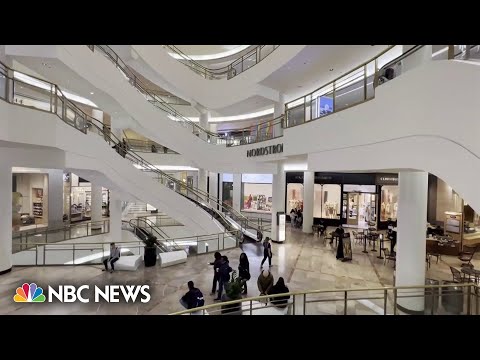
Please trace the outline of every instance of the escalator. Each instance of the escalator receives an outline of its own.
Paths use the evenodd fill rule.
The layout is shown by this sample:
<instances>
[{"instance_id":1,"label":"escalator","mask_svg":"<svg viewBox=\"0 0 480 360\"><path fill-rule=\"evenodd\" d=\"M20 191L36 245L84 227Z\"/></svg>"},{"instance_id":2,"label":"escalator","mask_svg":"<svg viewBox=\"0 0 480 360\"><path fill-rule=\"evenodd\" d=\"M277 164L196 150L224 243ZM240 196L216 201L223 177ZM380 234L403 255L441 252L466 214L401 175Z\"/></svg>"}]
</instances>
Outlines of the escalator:
<instances>
[{"instance_id":1,"label":"escalator","mask_svg":"<svg viewBox=\"0 0 480 360\"><path fill-rule=\"evenodd\" d=\"M118 155L129 161L137 170L155 172L155 180L169 189L168 185L173 183L177 189L184 189L197 201L202 203L202 209L212 211L222 218L219 213L228 213L230 218L237 222L242 232L252 229L260 232L262 228L220 200L201 190L187 185L179 180L159 170L129 147L106 128L103 123L87 114L73 102L69 100L57 85L38 79L39 86L26 83L13 76L14 72L18 75L20 73L0 62L0 74L5 79L4 83L6 96L0 98L10 103L36 110L40 110L55 114L66 124L79 131L82 135L95 136L107 143L109 147L114 147ZM44 100L25 104L17 102L17 88L27 87L33 92L39 93ZM214 207L220 210L213 211Z\"/></svg>"}]
</instances>

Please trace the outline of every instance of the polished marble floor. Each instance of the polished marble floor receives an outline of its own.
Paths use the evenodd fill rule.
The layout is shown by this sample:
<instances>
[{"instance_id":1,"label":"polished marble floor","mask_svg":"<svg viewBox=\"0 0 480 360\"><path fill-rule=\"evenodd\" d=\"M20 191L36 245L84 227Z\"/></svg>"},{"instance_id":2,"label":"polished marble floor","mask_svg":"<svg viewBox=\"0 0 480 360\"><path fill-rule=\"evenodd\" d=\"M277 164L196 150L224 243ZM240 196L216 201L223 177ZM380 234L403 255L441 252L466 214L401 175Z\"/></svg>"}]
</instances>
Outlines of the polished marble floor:
<instances>
[{"instance_id":1,"label":"polished marble floor","mask_svg":"<svg viewBox=\"0 0 480 360\"><path fill-rule=\"evenodd\" d=\"M208 263L213 260L213 253L189 258L187 263L166 268L154 267L145 268L141 267L135 272L125 272L119 271L112 274L103 272L99 265L70 267L15 267L11 273L0 276L0 314L166 314L183 310L178 300L187 290L187 283L190 279L201 289L205 296L207 305L215 302L210 294L213 270ZM287 241L282 244L273 244L273 265L271 270L276 280L279 276L283 276L290 291L325 289L339 290L353 288L379 287L393 285L394 270L392 263L384 265L384 260L378 259L379 253L370 251L366 254L362 253L363 245L353 243L353 261L342 262L335 259L335 248L323 239L311 234L303 234L300 229L287 228ZM78 285L85 284L103 286L109 284L127 284L150 285L151 301L146 304L62 303L41 303L37 304L13 302L12 298L16 288L24 282L35 282L40 286L67 284ZM248 296L259 296L256 281L261 271L260 264L263 257L263 250L260 244L252 243L244 243L242 247L226 251L222 254L228 256L232 267L237 269L240 253L245 252L249 258L252 278L248 283ZM427 277L439 280L452 280L449 265L460 268L460 261L455 257L442 256L438 264L433 258L431 266L427 271ZM307 304L306 309L307 314L343 314L343 293L340 292L334 296L339 300L335 302L316 302ZM353 300L348 302L348 314L381 314L383 300L377 300ZM477 269L480 264L480 260L474 258L473 263ZM298 307L297 314L303 311Z\"/></svg>"}]
</instances>

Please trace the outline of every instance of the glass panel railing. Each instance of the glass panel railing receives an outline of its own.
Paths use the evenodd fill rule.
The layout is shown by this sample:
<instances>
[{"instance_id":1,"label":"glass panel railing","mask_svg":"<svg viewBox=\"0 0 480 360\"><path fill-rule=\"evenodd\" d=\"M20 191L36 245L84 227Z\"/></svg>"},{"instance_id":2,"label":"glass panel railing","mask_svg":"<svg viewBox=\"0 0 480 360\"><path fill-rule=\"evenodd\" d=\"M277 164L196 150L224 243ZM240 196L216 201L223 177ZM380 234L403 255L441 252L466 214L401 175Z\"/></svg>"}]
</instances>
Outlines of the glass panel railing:
<instances>
[{"instance_id":1,"label":"glass panel railing","mask_svg":"<svg viewBox=\"0 0 480 360\"><path fill-rule=\"evenodd\" d=\"M172 315L194 314L199 315L210 315L233 314L226 308L235 308L234 313L244 315L367 315L405 315L412 314L435 315L480 315L480 288L477 284L467 283L462 284L445 282L439 285L343 289L303 291L272 295L254 297L231 301L227 301L174 313Z\"/></svg>"},{"instance_id":2,"label":"glass panel railing","mask_svg":"<svg viewBox=\"0 0 480 360\"><path fill-rule=\"evenodd\" d=\"M91 222L87 222L71 225L71 224L56 228L39 228L31 230L18 231L12 233L12 253L24 251L41 243L54 243L103 234L109 232L109 220L101 220L103 221Z\"/></svg>"},{"instance_id":3,"label":"glass panel railing","mask_svg":"<svg viewBox=\"0 0 480 360\"><path fill-rule=\"evenodd\" d=\"M163 47L174 53L178 61L187 66L193 71L204 78L209 80L230 79L249 69L264 59L281 45L259 45L241 55L235 60L228 65L218 68L210 68L201 64L201 63L192 59L187 55L182 52L179 48L174 45L163 45Z\"/></svg>"},{"instance_id":4,"label":"glass panel railing","mask_svg":"<svg viewBox=\"0 0 480 360\"><path fill-rule=\"evenodd\" d=\"M320 88L302 97L289 102L285 106L285 127L290 127L305 123L311 120L315 120L333 113L346 109L374 98L375 94L375 87L401 74L400 70L395 68L402 60L414 54L424 46L422 45L416 45L404 52L402 44L389 47L374 58L358 66L344 75L326 84Z\"/></svg>"}]
</instances>

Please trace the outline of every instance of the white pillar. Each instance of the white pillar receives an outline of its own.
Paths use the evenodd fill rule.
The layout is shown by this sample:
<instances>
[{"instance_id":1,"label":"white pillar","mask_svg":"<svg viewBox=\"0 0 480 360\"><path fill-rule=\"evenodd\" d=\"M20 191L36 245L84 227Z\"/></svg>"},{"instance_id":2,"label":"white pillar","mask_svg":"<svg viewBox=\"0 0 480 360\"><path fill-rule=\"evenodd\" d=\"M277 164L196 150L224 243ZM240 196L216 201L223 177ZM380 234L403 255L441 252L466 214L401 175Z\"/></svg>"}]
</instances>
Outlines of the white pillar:
<instances>
[{"instance_id":1,"label":"white pillar","mask_svg":"<svg viewBox=\"0 0 480 360\"><path fill-rule=\"evenodd\" d=\"M424 172L401 171L399 174L399 191L397 239L396 272L395 286L423 286L425 282L426 234L427 210L428 178L428 173ZM417 312L423 312L424 308L424 297L410 297L408 298L398 298L398 305L401 310ZM411 289L407 293L412 294ZM423 294L423 290L419 291Z\"/></svg>"},{"instance_id":2,"label":"white pillar","mask_svg":"<svg viewBox=\"0 0 480 360\"><path fill-rule=\"evenodd\" d=\"M94 222L101 222L102 220L102 186L97 184L94 184L92 181L91 186L91 221ZM97 229L101 228L101 224L99 223L95 225L92 225L92 229Z\"/></svg>"},{"instance_id":3,"label":"white pillar","mask_svg":"<svg viewBox=\"0 0 480 360\"><path fill-rule=\"evenodd\" d=\"M303 229L302 229L304 233L312 233L313 219L314 197L314 172L304 172L304 184L303 207Z\"/></svg>"},{"instance_id":4,"label":"white pillar","mask_svg":"<svg viewBox=\"0 0 480 360\"><path fill-rule=\"evenodd\" d=\"M234 210L238 211L239 213L241 210L241 204L243 200L242 197L242 184L241 177L242 179L242 174L233 174L233 206Z\"/></svg>"},{"instance_id":5,"label":"white pillar","mask_svg":"<svg viewBox=\"0 0 480 360\"><path fill-rule=\"evenodd\" d=\"M112 242L121 241L122 237L121 234L121 230L122 222L121 224L122 216L122 203L120 198L118 195L118 191L114 190L110 190L110 205L109 210L110 208L109 227L110 237Z\"/></svg>"},{"instance_id":6,"label":"white pillar","mask_svg":"<svg viewBox=\"0 0 480 360\"><path fill-rule=\"evenodd\" d=\"M218 188L218 173L210 172L209 173L209 194L216 199L219 199ZM211 205L215 207L216 209L216 201L214 200L210 200Z\"/></svg>"},{"instance_id":7,"label":"white pillar","mask_svg":"<svg viewBox=\"0 0 480 360\"><path fill-rule=\"evenodd\" d=\"M402 60L402 64L401 73L403 73L414 68L422 65L428 62L432 61L432 45L426 45L421 48L409 56ZM404 53L415 45L402 45L402 52Z\"/></svg>"},{"instance_id":8,"label":"white pillar","mask_svg":"<svg viewBox=\"0 0 480 360\"><path fill-rule=\"evenodd\" d=\"M208 171L204 169L199 169L198 188L203 191L207 193L207 181ZM211 114L207 111L200 113L199 123L200 127L206 130L209 130L209 126L208 122L210 115ZM201 139L206 141L207 139L207 135L204 131L200 131L200 135L199 135Z\"/></svg>"},{"instance_id":9,"label":"white pillar","mask_svg":"<svg viewBox=\"0 0 480 360\"><path fill-rule=\"evenodd\" d=\"M278 173L273 175L272 188L272 221L271 234L270 236L272 240L277 241L277 228L278 230L277 221L277 212L285 212L285 174L284 167L283 163L278 163Z\"/></svg>"},{"instance_id":10,"label":"white pillar","mask_svg":"<svg viewBox=\"0 0 480 360\"><path fill-rule=\"evenodd\" d=\"M207 192L207 178L208 174L207 170L203 169L199 169L198 172L198 189L204 192Z\"/></svg>"},{"instance_id":11,"label":"white pillar","mask_svg":"<svg viewBox=\"0 0 480 360\"><path fill-rule=\"evenodd\" d=\"M7 164L1 163L0 166L0 199L2 199L2 206L0 206L0 275L9 272L12 266L12 175L11 166Z\"/></svg>"},{"instance_id":12,"label":"white pillar","mask_svg":"<svg viewBox=\"0 0 480 360\"><path fill-rule=\"evenodd\" d=\"M63 216L64 212L63 199L63 170L49 170L48 173L48 226L54 228L63 227Z\"/></svg>"},{"instance_id":13,"label":"white pillar","mask_svg":"<svg viewBox=\"0 0 480 360\"><path fill-rule=\"evenodd\" d=\"M284 95L281 92L279 95L279 101L274 104L274 117L275 119L280 116L284 113L285 107ZM273 137L277 137L283 135L283 130L282 125L283 124L279 123L273 126Z\"/></svg>"},{"instance_id":14,"label":"white pillar","mask_svg":"<svg viewBox=\"0 0 480 360\"><path fill-rule=\"evenodd\" d=\"M101 110L96 109L92 109L92 117L100 122L102 124L96 123L96 125L100 127L99 128L103 130L103 111ZM101 134L100 130L97 130L95 127L94 129L100 134Z\"/></svg>"},{"instance_id":15,"label":"white pillar","mask_svg":"<svg viewBox=\"0 0 480 360\"><path fill-rule=\"evenodd\" d=\"M199 126L205 130L209 131L209 121L210 115L209 111L205 111L200 114L199 121ZM200 138L206 141L207 139L207 135L205 132L201 131L200 134Z\"/></svg>"}]
</instances>

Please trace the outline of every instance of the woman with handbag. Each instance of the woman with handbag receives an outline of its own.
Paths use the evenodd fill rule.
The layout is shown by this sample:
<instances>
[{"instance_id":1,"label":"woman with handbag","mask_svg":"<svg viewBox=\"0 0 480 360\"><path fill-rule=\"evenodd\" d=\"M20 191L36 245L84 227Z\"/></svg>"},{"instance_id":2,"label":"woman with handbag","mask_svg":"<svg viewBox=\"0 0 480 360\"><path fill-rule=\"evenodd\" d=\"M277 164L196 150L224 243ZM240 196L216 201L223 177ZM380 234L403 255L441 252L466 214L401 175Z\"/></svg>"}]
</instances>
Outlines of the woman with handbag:
<instances>
[{"instance_id":1,"label":"woman with handbag","mask_svg":"<svg viewBox=\"0 0 480 360\"><path fill-rule=\"evenodd\" d=\"M249 261L247 255L243 252L240 256L239 260L239 264L238 268L239 272L239 278L241 279L243 286L243 290L242 294L246 294L247 292L247 281L250 280L251 276L249 270Z\"/></svg>"}]
</instances>

